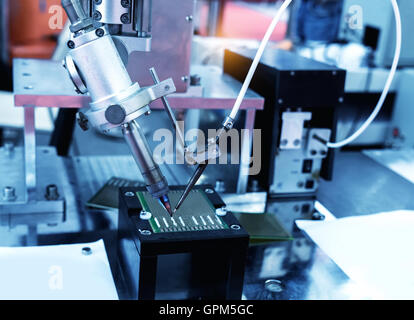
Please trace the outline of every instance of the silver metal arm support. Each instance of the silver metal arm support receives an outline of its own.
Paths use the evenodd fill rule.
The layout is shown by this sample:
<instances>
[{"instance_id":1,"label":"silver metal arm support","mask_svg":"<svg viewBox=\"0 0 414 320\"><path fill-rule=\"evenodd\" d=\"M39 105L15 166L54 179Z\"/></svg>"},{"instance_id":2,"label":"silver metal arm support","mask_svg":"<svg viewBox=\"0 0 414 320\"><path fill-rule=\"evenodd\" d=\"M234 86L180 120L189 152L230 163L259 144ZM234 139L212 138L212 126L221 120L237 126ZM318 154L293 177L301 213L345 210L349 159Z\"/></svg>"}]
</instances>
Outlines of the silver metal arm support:
<instances>
[{"instance_id":1,"label":"silver metal arm support","mask_svg":"<svg viewBox=\"0 0 414 320\"><path fill-rule=\"evenodd\" d=\"M187 150L187 147L186 147L184 135L179 126L171 107L170 106L168 100L164 95L161 99L163 103L165 109L171 122L172 122L173 127L178 136L179 144L184 154ZM150 72L152 76L153 80L156 85L159 85L161 82L154 68L150 68Z\"/></svg>"}]
</instances>

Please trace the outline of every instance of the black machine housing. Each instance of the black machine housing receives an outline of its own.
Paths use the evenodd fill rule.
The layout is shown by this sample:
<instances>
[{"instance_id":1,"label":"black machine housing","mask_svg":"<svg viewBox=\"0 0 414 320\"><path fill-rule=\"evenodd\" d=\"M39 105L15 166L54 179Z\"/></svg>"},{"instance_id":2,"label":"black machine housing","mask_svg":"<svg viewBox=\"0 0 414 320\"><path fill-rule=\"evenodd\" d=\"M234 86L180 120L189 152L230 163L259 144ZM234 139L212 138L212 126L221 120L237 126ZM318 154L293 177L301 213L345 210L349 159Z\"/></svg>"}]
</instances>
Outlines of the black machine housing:
<instances>
[{"instance_id":1,"label":"black machine housing","mask_svg":"<svg viewBox=\"0 0 414 320\"><path fill-rule=\"evenodd\" d=\"M305 128L326 128L331 130L331 141L335 141L337 124L336 107L343 102L346 72L333 66L302 57L295 53L282 50L266 49L251 83L250 88L265 98L265 107L263 111L258 111L256 116L255 129L262 129L262 169L259 175L252 178L259 180L260 186L272 193L269 189L275 178L275 169L280 151L280 140L282 119L280 115L287 110L308 112L312 112L312 120L305 122ZM224 72L243 82L256 54L255 50L241 50L235 51L225 50L224 65ZM320 166L316 171L315 178L307 176L304 185L296 191L301 194L316 194L317 181L320 177L326 180L331 180L332 176L334 157L334 151L329 149ZM295 161L302 161L304 168L308 160L305 156ZM298 170L289 168L284 164L283 170Z\"/></svg>"},{"instance_id":2,"label":"black machine housing","mask_svg":"<svg viewBox=\"0 0 414 320\"><path fill-rule=\"evenodd\" d=\"M120 269L126 285L127 299L152 300L175 300L188 299L192 300L209 299L241 299L243 287L245 265L249 241L249 236L233 215L229 213L222 218L229 228L221 230L212 230L154 233L148 220L141 220L140 215L142 207L137 196L126 196L147 190L145 188L129 187L119 189L119 217L117 246ZM215 208L222 208L225 204L211 186L197 186L196 189L207 190L206 195ZM184 190L184 187L171 187L172 190Z\"/></svg>"}]
</instances>

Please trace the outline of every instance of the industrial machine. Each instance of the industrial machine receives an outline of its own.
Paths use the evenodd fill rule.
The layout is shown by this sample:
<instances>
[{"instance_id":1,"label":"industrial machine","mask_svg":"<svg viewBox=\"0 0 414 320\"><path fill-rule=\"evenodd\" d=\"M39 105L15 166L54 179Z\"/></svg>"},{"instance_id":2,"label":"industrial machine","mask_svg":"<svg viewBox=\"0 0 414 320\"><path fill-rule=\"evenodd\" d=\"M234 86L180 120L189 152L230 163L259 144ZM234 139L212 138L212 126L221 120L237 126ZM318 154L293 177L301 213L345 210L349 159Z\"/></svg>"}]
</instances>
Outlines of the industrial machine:
<instances>
[{"instance_id":1,"label":"industrial machine","mask_svg":"<svg viewBox=\"0 0 414 320\"><path fill-rule=\"evenodd\" d=\"M116 259L111 259L112 271L120 269L119 278L125 287L123 299L238 299L242 297L244 279L249 286L247 298L263 298L260 288L276 293L273 297L289 296L288 292L279 295L283 287L274 277L287 279L296 267L311 267L314 248L308 240L300 236L291 242L251 250L250 272L260 276L243 279L250 237L239 219L243 213L231 212L217 192L225 190L218 179L215 189L206 183L206 167L222 155L219 146L222 137L232 129L241 109L245 112L245 135L240 152L239 177L219 168L217 175L226 175L237 181L237 190L249 207L260 194L244 195L249 178L256 191L267 190L272 203L262 210L277 217L288 231L296 237L299 233L293 224L296 219L323 219L317 214L314 200L320 178L331 180L334 158L333 148L347 144L348 140L337 142L337 106L344 103L345 70L301 57L294 53L272 49L264 50L276 25L292 0L283 1L257 52L239 49L226 50L223 70L214 67L190 66L193 0L61 0L69 19L71 35L66 43L67 53L63 62L30 59L14 59L14 105L24 107L25 123L23 149L7 145L0 149L0 170L6 171L2 182L21 181L16 188L5 187L0 202L0 225L27 224L34 235L38 221L54 226L68 217L79 222L79 229L74 232L70 223L62 238L51 236L56 242L81 234L88 239L103 235L110 249L108 255L115 253ZM81 129L88 132L118 135L124 139L132 156L120 158L113 154L105 159L59 158L53 148L36 148L34 113L35 107L53 107L78 109L76 119ZM164 170L153 153L143 123L157 109L163 109L176 135L177 152L191 164L190 168L180 165ZM222 109L231 111L201 150L188 147L172 109L188 110L198 108L220 111L218 118L223 119ZM102 197L119 189L119 200L104 206L94 203L96 209L117 208L118 216L109 212L85 212L85 185L101 186L118 173L123 176L109 180L112 187L101 193ZM261 170L258 177L249 177L249 159L252 154L253 128L261 130ZM64 190L82 189L73 197L64 194ZM398 62L396 58L388 80L392 82ZM54 136L63 136L67 128L60 126ZM139 176L137 166L145 184L130 180ZM390 88L386 87L381 95L386 97ZM192 173L190 180L181 172ZM150 132L159 123L153 122ZM259 215L249 215L252 221Z\"/></svg>"},{"instance_id":2,"label":"industrial machine","mask_svg":"<svg viewBox=\"0 0 414 320\"><path fill-rule=\"evenodd\" d=\"M336 136L336 108L343 100L345 80L345 71L319 62L301 57L294 53L278 50L266 50L252 81L251 88L265 97L265 109L257 114L255 128L262 130L263 145L270 147L262 149L262 158L263 168L257 178L263 189L268 190L271 195L278 196L295 196L316 193L319 179L323 178L329 180L332 176L334 154L333 150L329 150L324 141L334 140ZM254 57L254 52L242 50L238 52L227 50L225 54L224 71L239 80L244 79Z\"/></svg>"},{"instance_id":3,"label":"industrial machine","mask_svg":"<svg viewBox=\"0 0 414 320\"><path fill-rule=\"evenodd\" d=\"M205 150L194 152L187 148L181 131L166 96L176 91L174 82L171 78L161 82L154 68L149 69L155 84L143 88L137 82L133 82L125 66L131 53L151 51L151 0L141 1L95 1L63 0L62 4L70 20L72 36L67 45L70 50L64 61L64 65L78 94L89 94L91 101L86 109L78 112L77 119L82 129L94 128L106 133L120 128L146 184L146 194L139 190L120 190L119 254L124 257L122 268L129 276L127 282L134 286L132 298L149 299L157 298L155 287L157 260L164 260L159 255L188 252L195 261L192 265L202 266L213 257L219 256L220 263L215 265L218 269L214 273L195 269L196 279L202 279L201 272L214 275L218 284L213 287L209 278L201 284L200 292L193 293L187 298L241 298L244 260L247 251L248 235L231 215L221 218L205 195L193 190L210 160L215 159L220 155L218 144L221 135L232 128L234 120L229 117L225 120L215 139L209 140ZM183 154L186 159L193 157L189 162L199 166L181 195L170 188L166 179L155 161L145 136L138 122L140 118L151 113L150 103L160 98L179 138ZM123 246L125 233L127 238L137 242L133 245ZM219 209L225 213L222 202ZM139 197L141 207L137 206Z\"/></svg>"},{"instance_id":4,"label":"industrial machine","mask_svg":"<svg viewBox=\"0 0 414 320\"><path fill-rule=\"evenodd\" d=\"M121 188L119 194L118 255L127 286L125 290L128 299L152 300L157 299L189 299L193 300L206 299L241 299L243 287L244 269L249 240L249 236L232 213L226 211L225 204L211 186L197 186L190 193L186 201L173 217L169 216L158 202L154 200L145 188ZM172 202L176 204L184 188L171 186L170 197Z\"/></svg>"}]
</instances>

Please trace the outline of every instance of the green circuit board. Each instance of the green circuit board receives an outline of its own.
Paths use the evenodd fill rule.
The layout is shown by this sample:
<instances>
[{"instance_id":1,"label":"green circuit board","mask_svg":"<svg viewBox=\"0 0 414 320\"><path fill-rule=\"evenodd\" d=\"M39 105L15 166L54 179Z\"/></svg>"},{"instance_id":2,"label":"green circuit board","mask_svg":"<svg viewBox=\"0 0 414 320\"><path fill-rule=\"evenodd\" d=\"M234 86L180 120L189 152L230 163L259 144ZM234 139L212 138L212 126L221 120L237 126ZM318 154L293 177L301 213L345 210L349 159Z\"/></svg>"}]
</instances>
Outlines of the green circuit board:
<instances>
[{"instance_id":1,"label":"green circuit board","mask_svg":"<svg viewBox=\"0 0 414 320\"><path fill-rule=\"evenodd\" d=\"M146 212L149 212L153 215L149 221L154 233L171 232L185 232L194 231L213 230L228 229L227 225L222 218L215 214L215 209L213 205L206 195L203 190L192 190L186 200L172 218L168 213L161 205L158 200L153 198L148 192L136 192L142 207ZM183 191L171 190L168 195L173 209L178 202Z\"/></svg>"}]
</instances>

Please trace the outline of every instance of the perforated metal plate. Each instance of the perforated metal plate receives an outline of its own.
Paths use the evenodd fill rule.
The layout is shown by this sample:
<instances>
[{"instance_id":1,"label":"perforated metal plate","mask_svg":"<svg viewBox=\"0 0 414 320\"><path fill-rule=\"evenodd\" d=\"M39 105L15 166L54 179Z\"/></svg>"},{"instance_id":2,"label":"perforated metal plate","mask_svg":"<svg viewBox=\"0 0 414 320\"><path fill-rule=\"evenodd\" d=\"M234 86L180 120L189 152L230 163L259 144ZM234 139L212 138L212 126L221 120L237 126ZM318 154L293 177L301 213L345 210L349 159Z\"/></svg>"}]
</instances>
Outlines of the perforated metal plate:
<instances>
[{"instance_id":1,"label":"perforated metal plate","mask_svg":"<svg viewBox=\"0 0 414 320\"><path fill-rule=\"evenodd\" d=\"M212 230L229 229L224 220L215 214L215 209L203 190L193 190L181 207L172 218L169 215L156 199L155 199L147 192L138 192L137 195L140 202L144 210L152 214L152 218L149 220L154 233L171 232L184 232L193 231ZM169 192L169 196L172 207L175 207L183 191L177 191L173 190Z\"/></svg>"}]
</instances>

